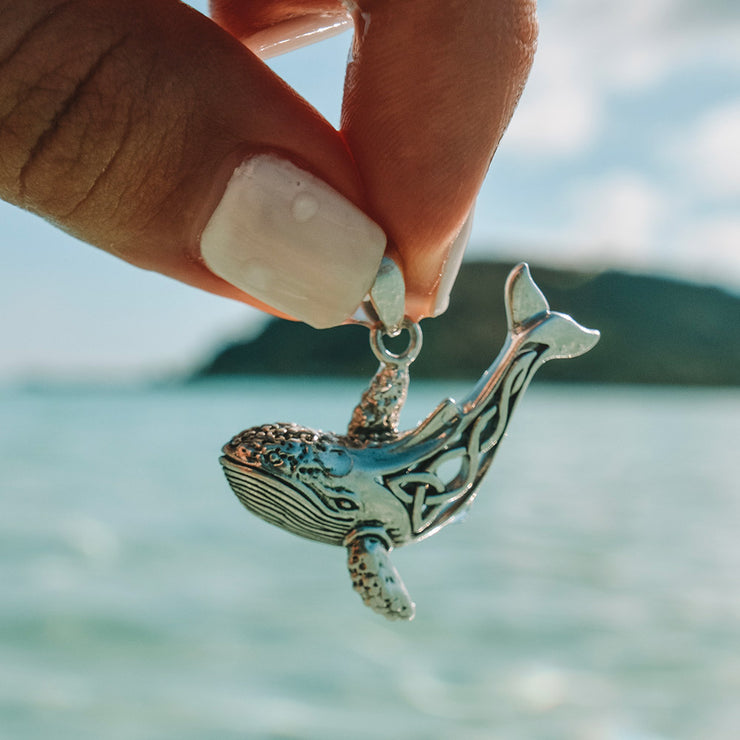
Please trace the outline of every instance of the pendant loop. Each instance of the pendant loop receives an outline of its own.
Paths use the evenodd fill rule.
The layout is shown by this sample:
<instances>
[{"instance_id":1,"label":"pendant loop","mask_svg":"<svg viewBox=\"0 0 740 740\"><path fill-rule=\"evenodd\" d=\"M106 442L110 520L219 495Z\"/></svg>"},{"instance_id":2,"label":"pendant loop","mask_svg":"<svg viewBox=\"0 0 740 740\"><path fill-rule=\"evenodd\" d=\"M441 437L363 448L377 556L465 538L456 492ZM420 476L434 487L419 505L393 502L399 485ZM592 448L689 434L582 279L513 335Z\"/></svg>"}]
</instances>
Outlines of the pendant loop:
<instances>
[{"instance_id":1,"label":"pendant loop","mask_svg":"<svg viewBox=\"0 0 740 740\"><path fill-rule=\"evenodd\" d=\"M370 346L377 359L382 363L397 366L409 366L417 357L422 347L422 333L419 323L405 319L401 324L400 331L407 330L409 335L409 343L403 351L398 353L391 352L385 345L383 337L388 334L382 327L378 326L370 330Z\"/></svg>"}]
</instances>

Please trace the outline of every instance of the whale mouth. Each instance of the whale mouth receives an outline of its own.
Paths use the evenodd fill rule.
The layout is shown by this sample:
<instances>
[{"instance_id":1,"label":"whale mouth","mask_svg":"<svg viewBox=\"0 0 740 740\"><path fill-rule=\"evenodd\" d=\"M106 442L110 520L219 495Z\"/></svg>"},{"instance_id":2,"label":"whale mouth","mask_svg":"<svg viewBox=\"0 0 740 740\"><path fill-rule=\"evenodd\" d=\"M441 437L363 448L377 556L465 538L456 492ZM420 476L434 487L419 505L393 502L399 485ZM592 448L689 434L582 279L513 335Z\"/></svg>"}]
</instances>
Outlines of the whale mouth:
<instances>
[{"instance_id":1,"label":"whale mouth","mask_svg":"<svg viewBox=\"0 0 740 740\"><path fill-rule=\"evenodd\" d=\"M329 509L313 490L294 481L288 482L260 468L237 464L225 456L220 461L232 491L248 510L265 521L305 538L329 544L342 545L347 534L355 525L355 517L343 516Z\"/></svg>"}]
</instances>

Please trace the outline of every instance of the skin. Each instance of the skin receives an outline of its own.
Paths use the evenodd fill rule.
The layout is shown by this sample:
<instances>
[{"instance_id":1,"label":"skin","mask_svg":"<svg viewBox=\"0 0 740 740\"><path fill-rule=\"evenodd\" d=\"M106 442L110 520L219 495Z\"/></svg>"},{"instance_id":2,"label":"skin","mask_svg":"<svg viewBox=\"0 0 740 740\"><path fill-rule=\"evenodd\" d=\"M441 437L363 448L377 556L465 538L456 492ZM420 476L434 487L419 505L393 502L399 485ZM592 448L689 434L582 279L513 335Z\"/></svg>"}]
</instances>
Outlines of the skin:
<instances>
[{"instance_id":1,"label":"skin","mask_svg":"<svg viewBox=\"0 0 740 740\"><path fill-rule=\"evenodd\" d=\"M415 319L432 313L437 286L450 245L470 211L496 147L514 109L530 67L536 39L535 9L532 0L387 0L351 2L357 34L345 86L341 132L335 130L245 47L254 33L280 29L285 20L309 29L348 12L344 4L327 0L213 0L213 21L172 0L0 0L0 198L36 213L78 237L129 262L206 290L268 309L208 271L200 257L198 240L235 167L248 153L275 150L318 175L375 219L389 236L389 251L402 264L407 284L407 313Z\"/></svg>"}]
</instances>

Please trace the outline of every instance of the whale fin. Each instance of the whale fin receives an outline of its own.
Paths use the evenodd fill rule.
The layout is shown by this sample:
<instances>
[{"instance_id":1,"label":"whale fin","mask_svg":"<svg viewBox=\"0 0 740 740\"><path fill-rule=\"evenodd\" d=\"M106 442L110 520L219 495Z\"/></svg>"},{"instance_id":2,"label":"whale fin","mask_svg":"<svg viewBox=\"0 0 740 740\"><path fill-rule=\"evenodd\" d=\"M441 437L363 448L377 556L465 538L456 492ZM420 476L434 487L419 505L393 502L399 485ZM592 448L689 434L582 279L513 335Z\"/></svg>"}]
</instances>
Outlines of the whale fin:
<instances>
[{"instance_id":1,"label":"whale fin","mask_svg":"<svg viewBox=\"0 0 740 740\"><path fill-rule=\"evenodd\" d=\"M550 311L549 305L545 297L532 278L527 263L520 263L510 274L506 282L505 295L506 312L509 331L513 338L522 338L529 342L539 343L548 347L542 358L543 362L551 359L570 358L576 357L592 349L601 337L598 330L587 329L565 314Z\"/></svg>"},{"instance_id":2,"label":"whale fin","mask_svg":"<svg viewBox=\"0 0 740 740\"><path fill-rule=\"evenodd\" d=\"M390 620L410 620L414 618L415 607L397 571L390 560L388 549L382 538L374 533L354 537L347 545L348 557L348 567L354 588L368 607Z\"/></svg>"}]
</instances>

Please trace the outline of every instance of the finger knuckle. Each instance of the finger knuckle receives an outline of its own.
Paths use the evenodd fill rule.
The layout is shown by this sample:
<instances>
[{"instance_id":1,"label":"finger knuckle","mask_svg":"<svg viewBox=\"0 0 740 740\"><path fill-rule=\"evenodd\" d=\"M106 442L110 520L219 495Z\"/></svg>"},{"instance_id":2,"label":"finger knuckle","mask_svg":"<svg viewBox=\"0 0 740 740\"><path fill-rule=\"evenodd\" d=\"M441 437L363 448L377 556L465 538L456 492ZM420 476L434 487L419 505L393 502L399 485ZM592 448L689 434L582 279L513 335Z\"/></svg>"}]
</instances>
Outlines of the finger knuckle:
<instances>
[{"instance_id":1,"label":"finger knuckle","mask_svg":"<svg viewBox=\"0 0 740 740\"><path fill-rule=\"evenodd\" d=\"M112 70L125 52L127 38L113 29L79 29L80 33L74 33L71 27L79 18L78 3L69 1L57 5L32 22L16 29L16 41L0 65L0 185L2 196L24 207L59 221L87 200L124 141L128 125L127 102L111 94Z\"/></svg>"}]
</instances>

